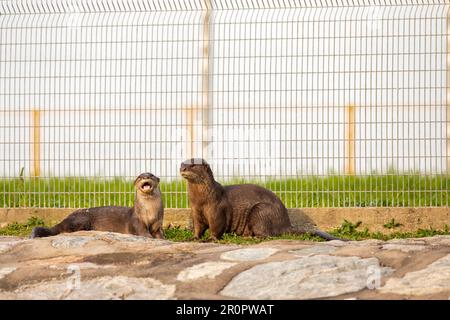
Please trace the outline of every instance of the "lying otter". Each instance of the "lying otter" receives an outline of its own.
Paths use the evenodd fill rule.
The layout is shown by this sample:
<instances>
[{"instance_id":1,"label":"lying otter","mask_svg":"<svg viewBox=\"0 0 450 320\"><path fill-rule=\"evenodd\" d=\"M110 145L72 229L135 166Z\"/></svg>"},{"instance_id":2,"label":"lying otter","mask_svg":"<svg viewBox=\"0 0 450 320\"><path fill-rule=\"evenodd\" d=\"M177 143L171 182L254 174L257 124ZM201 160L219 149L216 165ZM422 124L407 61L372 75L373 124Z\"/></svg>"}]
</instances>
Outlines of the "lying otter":
<instances>
[{"instance_id":1,"label":"lying otter","mask_svg":"<svg viewBox=\"0 0 450 320\"><path fill-rule=\"evenodd\" d=\"M291 225L287 209L278 197L272 192L260 186L249 184L223 186L215 181L211 168L204 159L190 159L181 163L180 174L188 183L188 195L191 208L194 230L194 236L197 240L202 237L207 228L209 228L212 239L220 239L224 233L234 232L238 235L262 237L280 235L284 233L301 234L308 232L328 240L339 239L327 233L317 230L305 230Z\"/></svg>"},{"instance_id":2,"label":"lying otter","mask_svg":"<svg viewBox=\"0 0 450 320\"><path fill-rule=\"evenodd\" d=\"M105 206L78 210L72 213L60 223L51 228L39 227L35 227L32 232L30 238L51 236L66 232L73 232L83 230L93 230L114 232L159 238L164 238L162 226L164 212L161 194L158 186L160 179L150 173L143 173L135 179L134 185L136 190L134 207Z\"/></svg>"}]
</instances>

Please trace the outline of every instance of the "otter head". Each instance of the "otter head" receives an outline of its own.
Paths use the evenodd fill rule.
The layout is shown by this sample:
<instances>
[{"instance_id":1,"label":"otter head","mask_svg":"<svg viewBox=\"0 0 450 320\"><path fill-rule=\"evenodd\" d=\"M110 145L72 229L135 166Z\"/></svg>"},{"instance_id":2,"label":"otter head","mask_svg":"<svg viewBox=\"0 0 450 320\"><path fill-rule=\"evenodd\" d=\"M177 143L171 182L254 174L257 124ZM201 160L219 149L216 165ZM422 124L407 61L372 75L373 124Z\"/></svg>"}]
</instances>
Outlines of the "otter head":
<instances>
[{"instance_id":1,"label":"otter head","mask_svg":"<svg viewBox=\"0 0 450 320\"><path fill-rule=\"evenodd\" d=\"M158 187L160 180L159 178L154 175L150 173L141 173L136 179L134 183L137 192L144 194L150 194Z\"/></svg>"},{"instance_id":2,"label":"otter head","mask_svg":"<svg viewBox=\"0 0 450 320\"><path fill-rule=\"evenodd\" d=\"M208 163L204 159L196 158L185 160L185 161L181 163L180 170L180 175L190 183L205 183L214 179L212 171Z\"/></svg>"}]
</instances>

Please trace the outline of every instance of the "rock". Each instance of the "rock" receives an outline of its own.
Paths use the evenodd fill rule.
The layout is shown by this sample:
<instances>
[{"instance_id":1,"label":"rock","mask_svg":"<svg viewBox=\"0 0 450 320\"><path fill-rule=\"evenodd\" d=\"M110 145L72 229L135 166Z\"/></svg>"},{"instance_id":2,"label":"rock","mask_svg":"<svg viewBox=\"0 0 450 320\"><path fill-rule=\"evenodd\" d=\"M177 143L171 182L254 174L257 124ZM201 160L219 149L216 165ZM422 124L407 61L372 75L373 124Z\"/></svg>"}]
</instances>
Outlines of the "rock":
<instances>
[{"instance_id":1,"label":"rock","mask_svg":"<svg viewBox=\"0 0 450 320\"><path fill-rule=\"evenodd\" d=\"M10 250L17 245L26 241L21 238L12 236L10 237L4 236L0 236L0 254L6 252Z\"/></svg>"},{"instance_id":2,"label":"rock","mask_svg":"<svg viewBox=\"0 0 450 320\"><path fill-rule=\"evenodd\" d=\"M434 246L450 246L450 236L442 235L439 235L427 238L426 237L426 242L431 245Z\"/></svg>"},{"instance_id":3,"label":"rock","mask_svg":"<svg viewBox=\"0 0 450 320\"><path fill-rule=\"evenodd\" d=\"M219 293L225 296L246 299L309 299L329 297L362 290L368 285L369 269L374 268L380 268L380 273L388 273L388 270L379 267L378 259L374 258L362 259L358 257L340 257L325 255L317 255L310 257L304 257L294 260L261 264L239 274Z\"/></svg>"},{"instance_id":4,"label":"rock","mask_svg":"<svg viewBox=\"0 0 450 320\"><path fill-rule=\"evenodd\" d=\"M21 242L23 241L12 241L10 242L0 242L0 254L6 252L10 250L15 246Z\"/></svg>"},{"instance_id":5,"label":"rock","mask_svg":"<svg viewBox=\"0 0 450 320\"><path fill-rule=\"evenodd\" d=\"M7 267L3 268L0 268L0 279L4 278L7 275L15 271L17 269L14 267Z\"/></svg>"},{"instance_id":6,"label":"rock","mask_svg":"<svg viewBox=\"0 0 450 320\"><path fill-rule=\"evenodd\" d=\"M333 246L325 245L316 245L318 246L314 246L302 249L292 250L288 252L292 253L297 256L308 256L320 254L328 254L333 252L337 250L337 248Z\"/></svg>"},{"instance_id":7,"label":"rock","mask_svg":"<svg viewBox=\"0 0 450 320\"><path fill-rule=\"evenodd\" d=\"M225 262L207 262L198 264L188 268L182 271L178 274L177 279L179 281L185 282L199 279L204 278L213 279L219 275L225 270L234 266L237 263Z\"/></svg>"},{"instance_id":8,"label":"rock","mask_svg":"<svg viewBox=\"0 0 450 320\"><path fill-rule=\"evenodd\" d=\"M382 246L382 249L387 250L398 250L403 252L420 251L425 249L427 247L424 245L407 245L401 244L389 243Z\"/></svg>"},{"instance_id":9,"label":"rock","mask_svg":"<svg viewBox=\"0 0 450 320\"><path fill-rule=\"evenodd\" d=\"M0 237L0 299L223 299L227 298L260 299L348 298L365 299L395 298L400 299L422 298L447 299L450 294L450 261L449 236L397 240L388 242L378 240L317 242L289 240L276 240L257 245L234 245L209 242L174 242L130 235L95 231L80 231L49 237L25 240L17 237ZM392 269L379 265L399 268L397 275L403 278L392 278Z\"/></svg>"},{"instance_id":10,"label":"rock","mask_svg":"<svg viewBox=\"0 0 450 320\"><path fill-rule=\"evenodd\" d=\"M337 247L339 247L346 246L349 242L344 241L340 240L330 240L332 241L328 241L327 244L330 245Z\"/></svg>"},{"instance_id":11,"label":"rock","mask_svg":"<svg viewBox=\"0 0 450 320\"><path fill-rule=\"evenodd\" d=\"M225 260L236 261L252 261L265 259L269 257L278 251L278 249L262 247L263 248L252 248L240 249L226 252L221 255L221 259Z\"/></svg>"},{"instance_id":12,"label":"rock","mask_svg":"<svg viewBox=\"0 0 450 320\"><path fill-rule=\"evenodd\" d=\"M407 238L409 239L392 239L387 241L388 244L408 245L426 245L426 241L421 239Z\"/></svg>"},{"instance_id":13,"label":"rock","mask_svg":"<svg viewBox=\"0 0 450 320\"><path fill-rule=\"evenodd\" d=\"M439 293L440 292L450 292L450 254L437 260L424 269L417 271L406 273L403 278L394 278L388 279L385 285L377 290L382 293L391 293L416 296Z\"/></svg>"},{"instance_id":14,"label":"rock","mask_svg":"<svg viewBox=\"0 0 450 320\"><path fill-rule=\"evenodd\" d=\"M91 299L103 299L107 300L112 299L155 299L159 300L172 298L176 289L175 285L166 285L157 280L150 278L140 278L121 276L112 277L107 276L105 277L97 278L83 281L83 279L77 284L76 279L70 278L64 281L60 281L42 282L35 285L21 287L10 293L0 291L0 298L13 299L66 299L70 300Z\"/></svg>"},{"instance_id":15,"label":"rock","mask_svg":"<svg viewBox=\"0 0 450 320\"><path fill-rule=\"evenodd\" d=\"M356 241L351 241L348 243L354 246L376 246L382 244L383 242L382 240L374 239L366 239L368 240Z\"/></svg>"},{"instance_id":16,"label":"rock","mask_svg":"<svg viewBox=\"0 0 450 320\"><path fill-rule=\"evenodd\" d=\"M161 239L157 239L141 236L127 234L123 234L111 232L102 232L93 237L97 240L123 242L144 243L153 242L153 244L166 245L171 244L171 242L166 240Z\"/></svg>"},{"instance_id":17,"label":"rock","mask_svg":"<svg viewBox=\"0 0 450 320\"><path fill-rule=\"evenodd\" d=\"M49 268L51 269L62 270L66 270L69 268L73 268L73 267L81 269L92 269L109 268L113 268L116 266L112 265L101 265L93 263L87 262L83 262L79 263L73 263L69 265L50 265Z\"/></svg>"},{"instance_id":18,"label":"rock","mask_svg":"<svg viewBox=\"0 0 450 320\"><path fill-rule=\"evenodd\" d=\"M409 252L416 251L420 251L425 249L427 244L425 240L417 239L392 239L382 245L381 248L385 250L397 250L408 253Z\"/></svg>"},{"instance_id":19,"label":"rock","mask_svg":"<svg viewBox=\"0 0 450 320\"><path fill-rule=\"evenodd\" d=\"M88 237L74 236L60 236L53 240L52 239L51 245L55 248L65 248L63 249L74 248L83 247L85 244L92 240L92 239Z\"/></svg>"}]
</instances>

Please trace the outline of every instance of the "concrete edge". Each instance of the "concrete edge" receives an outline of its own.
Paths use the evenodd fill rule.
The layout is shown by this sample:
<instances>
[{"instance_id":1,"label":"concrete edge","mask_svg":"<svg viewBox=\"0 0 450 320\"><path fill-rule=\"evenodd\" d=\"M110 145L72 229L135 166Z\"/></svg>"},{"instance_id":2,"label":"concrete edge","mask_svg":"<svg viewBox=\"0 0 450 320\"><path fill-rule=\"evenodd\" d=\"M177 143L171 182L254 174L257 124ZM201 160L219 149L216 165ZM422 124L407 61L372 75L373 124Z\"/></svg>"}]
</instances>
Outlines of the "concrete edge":
<instances>
[{"instance_id":1,"label":"concrete edge","mask_svg":"<svg viewBox=\"0 0 450 320\"><path fill-rule=\"evenodd\" d=\"M435 208L305 208L289 209L289 213L292 223L298 225L305 224L312 224L323 230L331 230L341 225L344 220L354 223L362 221L361 230L365 228L372 232L376 232L389 233L393 231L398 231L405 232L431 228L442 230L446 225L450 227L450 207L437 207ZM29 217L34 216L41 218L46 221L52 223L58 222L77 209L70 209L50 208L46 209L40 208L12 208L10 209L0 209L0 227L3 227L10 223L15 222L23 223L27 221ZM190 216L190 209L165 209L164 227L171 225L190 228L192 224ZM388 229L382 226L393 219L402 225L394 229Z\"/></svg>"}]
</instances>

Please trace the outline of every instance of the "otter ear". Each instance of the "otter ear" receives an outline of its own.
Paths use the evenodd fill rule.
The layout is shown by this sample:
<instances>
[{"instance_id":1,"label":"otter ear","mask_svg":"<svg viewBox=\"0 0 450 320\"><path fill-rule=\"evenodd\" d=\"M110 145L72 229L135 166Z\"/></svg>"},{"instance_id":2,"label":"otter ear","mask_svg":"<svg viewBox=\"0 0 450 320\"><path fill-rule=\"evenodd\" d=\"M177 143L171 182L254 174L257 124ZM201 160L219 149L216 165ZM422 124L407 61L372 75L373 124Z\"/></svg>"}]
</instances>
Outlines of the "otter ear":
<instances>
[{"instance_id":1,"label":"otter ear","mask_svg":"<svg viewBox=\"0 0 450 320\"><path fill-rule=\"evenodd\" d=\"M136 184L139 179L140 181L140 176L138 176L134 181L133 185L134 184L135 185Z\"/></svg>"}]
</instances>

